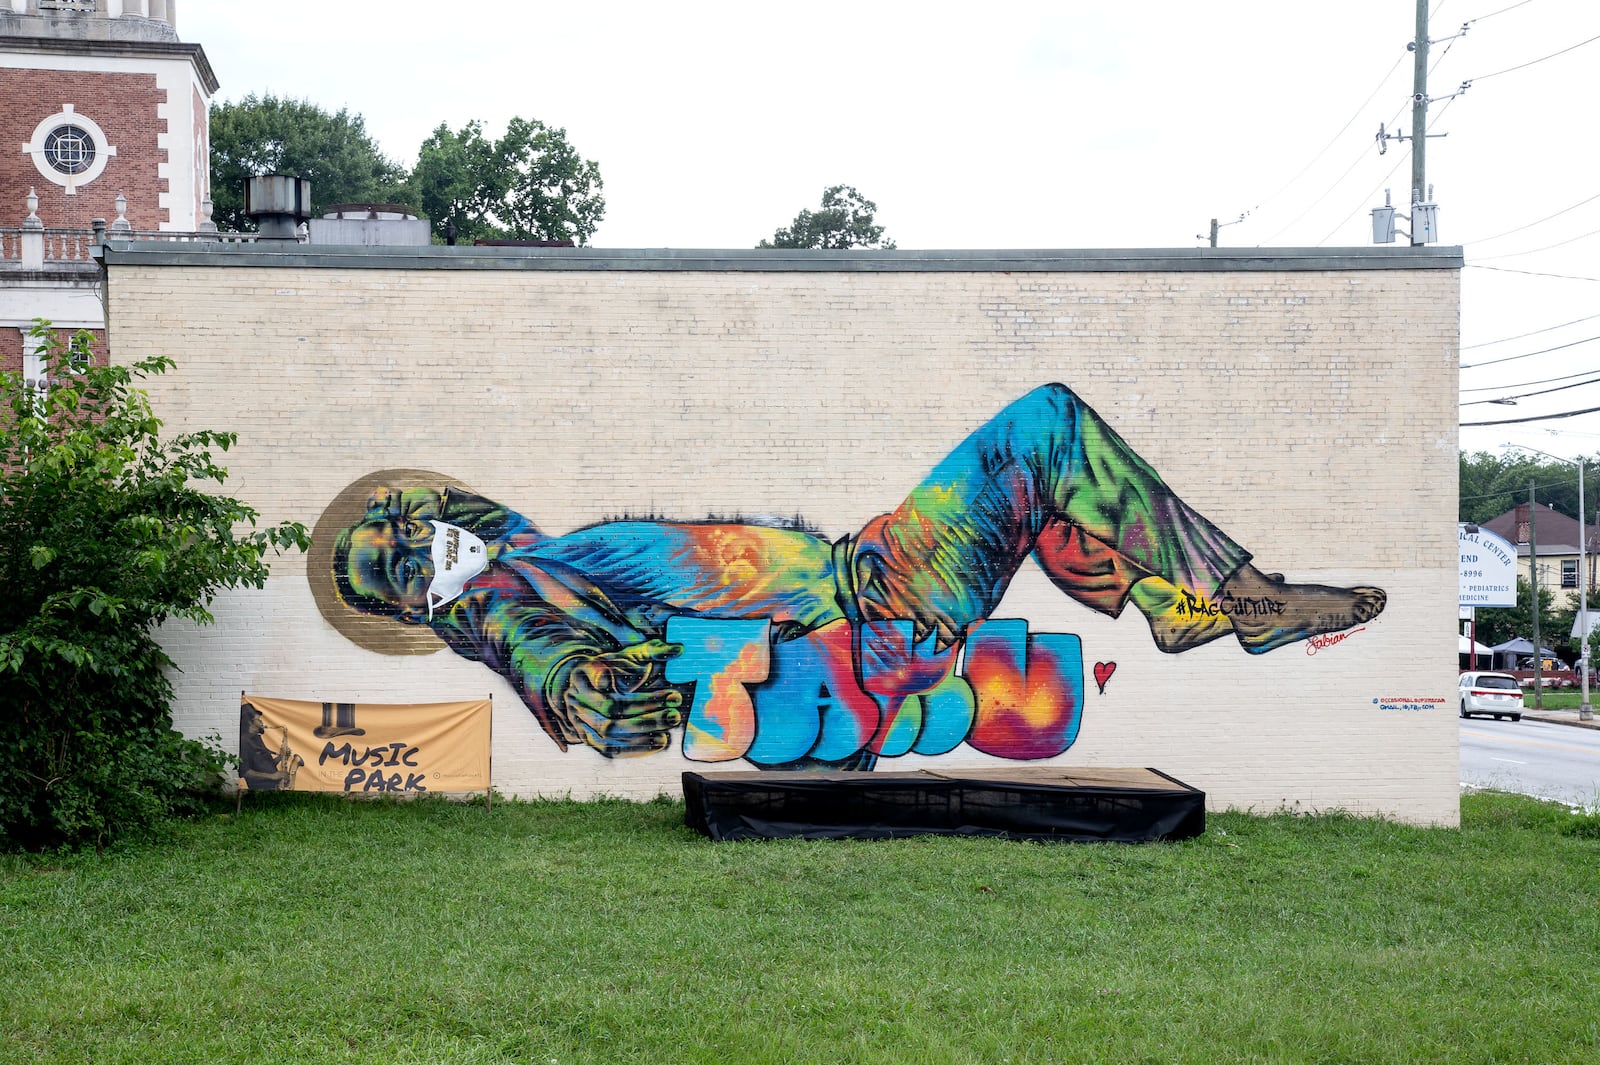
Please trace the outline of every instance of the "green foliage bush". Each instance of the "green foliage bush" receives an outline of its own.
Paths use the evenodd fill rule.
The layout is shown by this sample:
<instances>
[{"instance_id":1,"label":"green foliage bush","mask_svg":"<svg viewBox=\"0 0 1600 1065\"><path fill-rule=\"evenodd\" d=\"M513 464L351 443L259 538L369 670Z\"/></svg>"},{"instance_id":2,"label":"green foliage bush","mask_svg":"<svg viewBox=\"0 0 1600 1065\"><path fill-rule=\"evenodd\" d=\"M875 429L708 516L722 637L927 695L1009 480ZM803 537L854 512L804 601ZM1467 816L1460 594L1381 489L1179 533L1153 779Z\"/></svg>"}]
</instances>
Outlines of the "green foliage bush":
<instances>
[{"instance_id":1,"label":"green foliage bush","mask_svg":"<svg viewBox=\"0 0 1600 1065\"><path fill-rule=\"evenodd\" d=\"M138 381L173 368L171 359L155 358L128 366L95 366L89 333L80 333L65 342L42 320L29 333L44 356L44 383L30 383L18 372L0 374L0 702L0 849L98 845L148 828L165 817L192 812L218 789L225 756L217 744L186 739L170 727L171 663L155 638L155 627L172 618L211 622L208 605L221 588L265 584L267 550L308 545L306 529L294 522L257 530L255 511L239 501L199 487L224 483L227 473L212 456L232 446L235 434L203 430L166 437Z\"/></svg>"}]
</instances>

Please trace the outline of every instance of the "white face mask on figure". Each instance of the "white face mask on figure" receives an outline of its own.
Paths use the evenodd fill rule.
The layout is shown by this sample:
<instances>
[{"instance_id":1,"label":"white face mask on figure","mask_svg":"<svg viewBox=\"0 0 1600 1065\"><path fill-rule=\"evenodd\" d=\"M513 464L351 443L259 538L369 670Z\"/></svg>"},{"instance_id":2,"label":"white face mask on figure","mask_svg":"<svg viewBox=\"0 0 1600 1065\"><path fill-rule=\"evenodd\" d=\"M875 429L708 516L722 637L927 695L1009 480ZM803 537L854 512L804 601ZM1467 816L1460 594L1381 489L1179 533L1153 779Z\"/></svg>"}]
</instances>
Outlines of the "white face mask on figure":
<instances>
[{"instance_id":1,"label":"white face mask on figure","mask_svg":"<svg viewBox=\"0 0 1600 1065\"><path fill-rule=\"evenodd\" d=\"M435 531L431 547L433 578L427 591L428 619L432 620L435 609L446 605L461 594L466 583L485 569L488 564L488 551L483 540L467 530L447 522L432 520Z\"/></svg>"}]
</instances>

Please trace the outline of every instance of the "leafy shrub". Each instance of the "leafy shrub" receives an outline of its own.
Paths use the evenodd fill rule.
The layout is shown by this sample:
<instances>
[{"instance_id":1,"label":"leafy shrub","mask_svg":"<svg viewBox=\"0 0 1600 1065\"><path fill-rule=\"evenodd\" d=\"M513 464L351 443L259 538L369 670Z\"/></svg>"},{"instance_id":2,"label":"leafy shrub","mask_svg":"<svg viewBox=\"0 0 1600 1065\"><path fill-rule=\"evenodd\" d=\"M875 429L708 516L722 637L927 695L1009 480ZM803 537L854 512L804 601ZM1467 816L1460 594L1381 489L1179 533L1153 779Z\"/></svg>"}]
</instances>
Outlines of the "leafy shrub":
<instances>
[{"instance_id":1,"label":"leafy shrub","mask_svg":"<svg viewBox=\"0 0 1600 1065\"><path fill-rule=\"evenodd\" d=\"M267 548L306 547L305 527L290 522L257 531L255 511L241 502L197 486L224 483L227 473L212 457L233 444L235 434L203 430L161 438L161 425L137 381L172 369L172 360L158 357L128 366L95 366L87 332L64 342L41 320L29 334L44 356L44 382L29 383L20 373L0 373L0 698L0 848L39 848L103 843L172 815L192 812L217 785L225 757L218 745L186 739L171 729L169 662L152 632L169 617L211 622L208 605L221 588L264 585Z\"/></svg>"}]
</instances>

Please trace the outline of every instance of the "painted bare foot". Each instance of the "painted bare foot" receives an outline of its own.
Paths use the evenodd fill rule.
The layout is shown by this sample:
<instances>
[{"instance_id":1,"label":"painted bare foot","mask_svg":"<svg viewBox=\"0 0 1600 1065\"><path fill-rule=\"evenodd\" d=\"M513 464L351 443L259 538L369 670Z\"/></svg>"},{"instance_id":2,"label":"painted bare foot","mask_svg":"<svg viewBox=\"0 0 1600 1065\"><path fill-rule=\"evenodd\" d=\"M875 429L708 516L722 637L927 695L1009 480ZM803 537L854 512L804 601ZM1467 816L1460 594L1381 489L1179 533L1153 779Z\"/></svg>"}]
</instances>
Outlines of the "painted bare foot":
<instances>
[{"instance_id":1,"label":"painted bare foot","mask_svg":"<svg viewBox=\"0 0 1600 1065\"><path fill-rule=\"evenodd\" d=\"M1247 651L1258 654L1323 633L1338 631L1368 622L1381 613L1386 604L1386 593L1380 588L1360 586L1346 589L1323 585L1286 583L1280 574L1264 574L1248 564L1227 581L1218 592L1218 606L1229 617L1236 637Z\"/></svg>"},{"instance_id":2,"label":"painted bare foot","mask_svg":"<svg viewBox=\"0 0 1600 1065\"><path fill-rule=\"evenodd\" d=\"M1159 577L1151 577L1133 584L1129 598L1146 617L1156 646L1165 653L1180 653L1227 635L1233 631L1230 619L1222 614L1216 604L1195 593L1178 587Z\"/></svg>"}]
</instances>

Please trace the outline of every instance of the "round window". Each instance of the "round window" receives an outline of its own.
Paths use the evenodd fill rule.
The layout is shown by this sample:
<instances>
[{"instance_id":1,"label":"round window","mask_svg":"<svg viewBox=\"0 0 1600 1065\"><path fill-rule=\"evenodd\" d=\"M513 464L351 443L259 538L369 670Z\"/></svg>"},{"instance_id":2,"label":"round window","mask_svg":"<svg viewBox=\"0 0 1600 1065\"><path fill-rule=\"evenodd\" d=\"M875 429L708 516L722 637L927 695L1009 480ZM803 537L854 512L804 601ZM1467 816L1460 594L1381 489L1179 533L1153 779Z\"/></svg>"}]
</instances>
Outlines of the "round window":
<instances>
[{"instance_id":1,"label":"round window","mask_svg":"<svg viewBox=\"0 0 1600 1065\"><path fill-rule=\"evenodd\" d=\"M82 174L91 167L96 157L96 147L94 137L81 127L73 124L65 124L55 128L46 136L44 144L44 155L50 166L64 174Z\"/></svg>"},{"instance_id":2,"label":"round window","mask_svg":"<svg viewBox=\"0 0 1600 1065\"><path fill-rule=\"evenodd\" d=\"M110 160L118 154L101 127L89 116L78 113L72 104L64 104L61 110L38 123L23 151L30 155L36 169L44 179L62 187L70 195L101 176Z\"/></svg>"}]
</instances>

